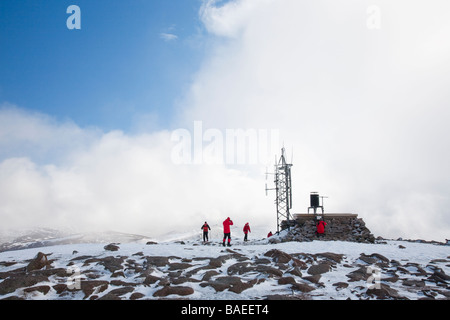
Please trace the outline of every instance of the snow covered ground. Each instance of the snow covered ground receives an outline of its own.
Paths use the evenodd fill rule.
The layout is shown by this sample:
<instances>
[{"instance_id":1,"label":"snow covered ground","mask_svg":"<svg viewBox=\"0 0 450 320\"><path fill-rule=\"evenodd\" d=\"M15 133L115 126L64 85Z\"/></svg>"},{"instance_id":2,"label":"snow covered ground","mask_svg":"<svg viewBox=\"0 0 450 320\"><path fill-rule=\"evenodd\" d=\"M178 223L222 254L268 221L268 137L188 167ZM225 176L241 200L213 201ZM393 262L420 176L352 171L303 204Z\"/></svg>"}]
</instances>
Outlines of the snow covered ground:
<instances>
[{"instance_id":1,"label":"snow covered ground","mask_svg":"<svg viewBox=\"0 0 450 320\"><path fill-rule=\"evenodd\" d=\"M206 246L197 238L189 240L176 240L147 245L146 239L118 244L118 251L105 250L106 243L78 243L0 252L0 299L15 297L34 300L47 299L51 300L66 299L74 300L118 297L122 299L157 299L161 297L157 293L166 286L189 288L189 293L163 295L167 299L220 300L251 300L277 296L286 298L317 299L378 299L380 295L368 295L368 288L387 288L395 292L394 297L414 300L423 298L444 299L449 298L448 277L450 270L450 246L389 240L375 244L370 244L336 241L290 242L271 244L267 239L253 240L247 243L234 239L232 248L224 248L216 237ZM52 273L46 270L46 280L24 287L14 287L8 291L5 280L17 278L39 251L45 253L52 265L46 268L60 271ZM233 283L228 289L218 289L217 285L222 281L242 281L245 285L243 290L233 290ZM311 268L325 263L329 264L329 269L314 276ZM275 256L267 255L269 251L289 254L288 261L281 262ZM367 275L350 281L349 273L367 269ZM94 289L88 294L84 288L70 289L79 283L91 283ZM168 257L167 263L152 265L152 257ZM108 267L106 260L112 258L121 263L115 270ZM333 261L320 253L331 253L342 256L341 260ZM223 259L212 269L209 265L218 258ZM63 277L60 270L67 270L67 275ZM380 298L391 299L392 295L384 296ZM380 255L389 261L380 261ZM436 280L435 274L441 277Z\"/></svg>"}]
</instances>

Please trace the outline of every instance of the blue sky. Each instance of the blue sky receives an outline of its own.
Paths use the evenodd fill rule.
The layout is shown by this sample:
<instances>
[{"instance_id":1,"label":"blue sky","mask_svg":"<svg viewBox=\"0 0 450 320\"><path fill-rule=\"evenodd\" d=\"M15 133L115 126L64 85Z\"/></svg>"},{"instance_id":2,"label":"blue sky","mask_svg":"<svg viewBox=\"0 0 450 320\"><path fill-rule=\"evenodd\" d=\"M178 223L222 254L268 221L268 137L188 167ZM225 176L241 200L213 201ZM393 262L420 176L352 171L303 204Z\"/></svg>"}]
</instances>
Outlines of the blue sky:
<instances>
[{"instance_id":1,"label":"blue sky","mask_svg":"<svg viewBox=\"0 0 450 320\"><path fill-rule=\"evenodd\" d=\"M173 157L179 143L171 138L175 129L186 129L186 145L206 159L212 154L226 159L235 141L225 133L249 128L258 133L257 147L246 143L240 150L242 155L249 150L267 155L270 167L279 150L261 134L277 130L288 155L293 154L294 212L307 210L309 193L316 190L327 197L327 211L359 213L377 236L438 239L448 238L450 196L450 149L442 146L450 145L450 96L448 92L450 81L450 4L448 0L377 0L372 2L345 0L302 1L298 0L132 0L128 1L82 0L0 0L0 221L7 226L28 224L100 225L132 232L153 232L173 229L175 221L184 228L191 223L198 232L197 221L221 221L228 216L272 225L275 219L273 198L264 193L266 165L203 164L178 165ZM67 10L71 4L81 7L81 30L67 30ZM191 130L195 120L201 122L203 130Z\"/></svg>"},{"instance_id":2,"label":"blue sky","mask_svg":"<svg viewBox=\"0 0 450 320\"><path fill-rule=\"evenodd\" d=\"M94 126L106 130L120 129L126 131L133 130L140 117L152 118L149 128L139 128L150 131L170 126L174 105L188 88L193 73L198 69L202 56L202 27L198 17L201 0L182 1L174 0L89 1L81 0L62 1L58 0L31 0L17 1L8 0L0 2L0 103L9 103L25 109L41 112L52 116L59 120L72 120L82 127ZM66 13L67 7L74 4L81 8L81 30L69 30L66 26L66 20L71 15ZM174 35L170 39L164 38L164 34Z\"/></svg>"}]
</instances>

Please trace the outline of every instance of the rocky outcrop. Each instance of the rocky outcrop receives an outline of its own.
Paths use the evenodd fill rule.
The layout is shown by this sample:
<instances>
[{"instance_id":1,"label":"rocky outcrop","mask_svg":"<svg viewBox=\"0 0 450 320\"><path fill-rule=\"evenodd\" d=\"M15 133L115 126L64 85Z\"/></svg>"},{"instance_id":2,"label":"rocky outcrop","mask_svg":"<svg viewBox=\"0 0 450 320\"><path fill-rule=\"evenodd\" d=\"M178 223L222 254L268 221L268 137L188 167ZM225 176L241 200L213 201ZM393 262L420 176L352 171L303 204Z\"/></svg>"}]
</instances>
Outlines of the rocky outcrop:
<instances>
[{"instance_id":1,"label":"rocky outcrop","mask_svg":"<svg viewBox=\"0 0 450 320\"><path fill-rule=\"evenodd\" d=\"M49 266L51 262L48 261L47 255L41 252L39 252L34 259L32 259L29 263L26 268L26 271L29 272L36 270L40 270L41 269Z\"/></svg>"},{"instance_id":2,"label":"rocky outcrop","mask_svg":"<svg viewBox=\"0 0 450 320\"><path fill-rule=\"evenodd\" d=\"M2 261L0 265L8 270L0 269L0 299L76 299L95 300L180 299L198 299L200 290L207 290L209 295L228 293L255 299L313 299L324 295L324 287L338 295L342 293L357 299L448 299L450 295L449 285L450 277L445 270L450 264L450 257L433 259L425 265L403 260L392 260L378 253L362 253L357 257L350 259L344 254L330 252L308 253L300 252L288 253L267 245L267 249L254 254L249 251L245 254L238 248L232 250L217 248L218 256L185 258L170 255L166 256L153 256L138 252L129 256L122 255L119 246L115 256L106 248L103 254L96 256L78 254L78 250L66 261L56 258L51 261L47 259L48 254L40 253L30 260L18 261ZM257 295L261 287L270 288L271 294ZM68 268L60 268L64 264ZM20 264L24 267L15 267Z\"/></svg>"},{"instance_id":3,"label":"rocky outcrop","mask_svg":"<svg viewBox=\"0 0 450 320\"><path fill-rule=\"evenodd\" d=\"M289 227L289 231L284 237L271 239L272 242L284 242L295 241L306 242L316 240L328 240L349 241L363 243L375 243L375 238L366 225L364 221L356 216L338 216L334 217L331 215L325 217L325 221L327 224L325 228L325 233L322 235L316 235L316 225L315 220L311 217L300 217L295 220L295 224ZM287 225L285 221L282 225L283 229L287 230Z\"/></svg>"}]
</instances>

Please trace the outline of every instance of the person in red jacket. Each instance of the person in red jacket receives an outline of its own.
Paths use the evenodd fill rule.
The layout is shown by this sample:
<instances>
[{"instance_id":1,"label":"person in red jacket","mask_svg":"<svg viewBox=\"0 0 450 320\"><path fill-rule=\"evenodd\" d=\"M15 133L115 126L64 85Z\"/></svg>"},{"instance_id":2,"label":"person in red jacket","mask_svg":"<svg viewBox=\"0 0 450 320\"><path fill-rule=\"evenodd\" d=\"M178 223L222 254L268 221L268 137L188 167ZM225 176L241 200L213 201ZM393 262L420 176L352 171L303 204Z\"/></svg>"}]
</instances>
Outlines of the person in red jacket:
<instances>
[{"instance_id":1,"label":"person in red jacket","mask_svg":"<svg viewBox=\"0 0 450 320\"><path fill-rule=\"evenodd\" d=\"M248 232L251 232L250 227L248 222L247 222L244 227L243 229L244 235L245 233L244 240L245 241L249 240L247 238Z\"/></svg>"},{"instance_id":2,"label":"person in red jacket","mask_svg":"<svg viewBox=\"0 0 450 320\"><path fill-rule=\"evenodd\" d=\"M228 246L231 246L231 233L230 226L234 224L233 223L232 220L228 217L223 223L224 232L223 245L224 246L225 246L225 242L228 237Z\"/></svg>"},{"instance_id":3,"label":"person in red jacket","mask_svg":"<svg viewBox=\"0 0 450 320\"><path fill-rule=\"evenodd\" d=\"M321 220L317 223L316 228L317 226L316 233L319 236L323 236L325 232L325 227L327 224L325 221Z\"/></svg>"},{"instance_id":4,"label":"person in red jacket","mask_svg":"<svg viewBox=\"0 0 450 320\"><path fill-rule=\"evenodd\" d=\"M205 220L205 223L203 224L201 228L203 231L203 242L207 242L209 240L208 237L208 230L212 230L211 229L207 222Z\"/></svg>"}]
</instances>

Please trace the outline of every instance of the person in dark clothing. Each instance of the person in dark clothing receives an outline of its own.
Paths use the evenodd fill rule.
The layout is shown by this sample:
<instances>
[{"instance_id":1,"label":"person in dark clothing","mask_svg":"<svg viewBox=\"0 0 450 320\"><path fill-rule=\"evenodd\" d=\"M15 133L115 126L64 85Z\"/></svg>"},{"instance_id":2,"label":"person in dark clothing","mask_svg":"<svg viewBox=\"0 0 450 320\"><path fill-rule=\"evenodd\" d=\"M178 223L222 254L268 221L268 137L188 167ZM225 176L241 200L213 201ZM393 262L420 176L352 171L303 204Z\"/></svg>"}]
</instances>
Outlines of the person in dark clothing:
<instances>
[{"instance_id":1,"label":"person in dark clothing","mask_svg":"<svg viewBox=\"0 0 450 320\"><path fill-rule=\"evenodd\" d=\"M211 230L211 229L207 222L205 221L206 222L202 225L201 229L203 230L203 242L205 242L209 241L208 236L208 231Z\"/></svg>"}]
</instances>

